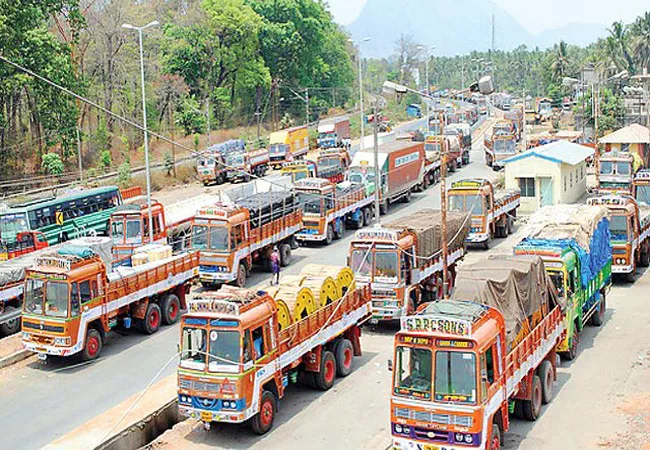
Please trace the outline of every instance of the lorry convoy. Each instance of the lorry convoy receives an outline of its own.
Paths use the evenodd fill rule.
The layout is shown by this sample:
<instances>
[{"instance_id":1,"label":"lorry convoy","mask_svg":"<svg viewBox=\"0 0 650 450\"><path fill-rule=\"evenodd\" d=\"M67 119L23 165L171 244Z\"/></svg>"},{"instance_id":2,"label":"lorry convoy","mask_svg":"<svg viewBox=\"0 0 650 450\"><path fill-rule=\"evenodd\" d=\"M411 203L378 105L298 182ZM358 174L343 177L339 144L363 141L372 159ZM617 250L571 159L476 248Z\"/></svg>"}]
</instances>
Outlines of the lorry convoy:
<instances>
[{"instance_id":1,"label":"lorry convoy","mask_svg":"<svg viewBox=\"0 0 650 450\"><path fill-rule=\"evenodd\" d=\"M329 302L314 304L314 296L309 288L289 285L289 294L283 296L279 294L285 287L284 283L272 292L223 287L218 291L200 294L189 302L189 312L183 316L181 326L181 353L178 371L178 404L180 416L199 418L208 427L212 422L241 423L249 420L253 431L258 434L264 434L272 428L280 399L284 397L290 384L296 384L301 380L323 391L331 389L337 376L344 377L351 373L354 356L361 356L360 327L371 315L370 287L354 287L354 279L346 290L326 276L336 286L337 293ZM323 283L322 279L306 276L319 284ZM305 298L309 298L310 302L300 302Z\"/></svg>"},{"instance_id":2,"label":"lorry convoy","mask_svg":"<svg viewBox=\"0 0 650 450\"><path fill-rule=\"evenodd\" d=\"M464 179L452 183L451 188L448 192L448 210L462 212L471 215L471 226L466 243L471 244L481 244L485 249L489 248L491 240L495 237L504 238L513 232L513 225L520 202L520 192L512 190L495 190L494 185L486 179Z\"/></svg>"},{"instance_id":3,"label":"lorry convoy","mask_svg":"<svg viewBox=\"0 0 650 450\"><path fill-rule=\"evenodd\" d=\"M268 149L257 149L259 150L233 152L225 155L226 171L226 178L232 183L241 180L245 182L250 181L251 175L259 177L263 177L266 173L270 162Z\"/></svg>"},{"instance_id":4,"label":"lorry convoy","mask_svg":"<svg viewBox=\"0 0 650 450\"><path fill-rule=\"evenodd\" d=\"M317 132L318 132L317 144L319 149L342 148L349 148L351 143L350 121L348 116L341 116L322 120L318 124Z\"/></svg>"},{"instance_id":5,"label":"lorry convoy","mask_svg":"<svg viewBox=\"0 0 650 450\"><path fill-rule=\"evenodd\" d=\"M394 371L390 404L392 442L395 449L443 449L447 450L476 449L497 450L501 448L510 425L510 405L514 404L514 414L531 421L538 419L543 404L552 401L553 382L557 378L555 348L564 330L563 303L556 298L555 289L540 258L509 257L489 258L461 268L458 273L456 289L451 300L431 302L401 320L401 328L394 338L394 356L388 367Z\"/></svg>"},{"instance_id":6,"label":"lorry convoy","mask_svg":"<svg viewBox=\"0 0 650 450\"><path fill-rule=\"evenodd\" d=\"M453 283L456 263L462 259L465 253L464 243L469 230L469 222L466 213L447 212L447 230L449 243L447 261L448 271L447 286L443 286L443 271L441 229L442 220L440 211L424 209L418 212L381 226L357 231L349 249L349 266L355 274L358 283L368 284L372 287L373 322L392 320L397 320L404 315L412 314L420 304L442 298L445 291L450 293Z\"/></svg>"}]
</instances>

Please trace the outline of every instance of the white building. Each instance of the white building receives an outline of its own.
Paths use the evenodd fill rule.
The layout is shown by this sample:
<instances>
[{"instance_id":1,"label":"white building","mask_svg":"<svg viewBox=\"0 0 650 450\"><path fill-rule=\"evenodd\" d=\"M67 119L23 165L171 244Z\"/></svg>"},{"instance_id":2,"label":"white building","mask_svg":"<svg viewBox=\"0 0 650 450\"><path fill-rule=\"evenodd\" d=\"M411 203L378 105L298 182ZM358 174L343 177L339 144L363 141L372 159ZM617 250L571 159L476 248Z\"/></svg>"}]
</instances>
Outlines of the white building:
<instances>
[{"instance_id":1,"label":"white building","mask_svg":"<svg viewBox=\"0 0 650 450\"><path fill-rule=\"evenodd\" d=\"M587 175L586 160L595 153L592 148L565 141L557 141L552 143L531 149L511 157L503 161L505 168L505 184L507 189L519 189L521 193L521 202L520 211L525 212L532 212L543 206L565 203L574 203L587 193L586 177Z\"/></svg>"}]
</instances>

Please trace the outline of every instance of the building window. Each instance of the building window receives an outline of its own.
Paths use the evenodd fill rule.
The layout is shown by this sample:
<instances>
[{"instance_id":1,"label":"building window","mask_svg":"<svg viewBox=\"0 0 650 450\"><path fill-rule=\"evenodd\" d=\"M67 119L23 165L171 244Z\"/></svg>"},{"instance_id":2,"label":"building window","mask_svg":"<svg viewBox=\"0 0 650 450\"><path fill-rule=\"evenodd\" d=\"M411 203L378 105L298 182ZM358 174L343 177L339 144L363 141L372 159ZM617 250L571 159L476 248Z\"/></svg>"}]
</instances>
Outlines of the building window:
<instances>
[{"instance_id":1,"label":"building window","mask_svg":"<svg viewBox=\"0 0 650 450\"><path fill-rule=\"evenodd\" d=\"M535 178L518 178L519 186L521 193L521 197L535 197Z\"/></svg>"},{"instance_id":2,"label":"building window","mask_svg":"<svg viewBox=\"0 0 650 450\"><path fill-rule=\"evenodd\" d=\"M571 171L570 176L570 186L572 189L573 185L573 174Z\"/></svg>"},{"instance_id":3,"label":"building window","mask_svg":"<svg viewBox=\"0 0 650 450\"><path fill-rule=\"evenodd\" d=\"M622 143L621 146L621 152L629 152L630 143Z\"/></svg>"},{"instance_id":4,"label":"building window","mask_svg":"<svg viewBox=\"0 0 650 450\"><path fill-rule=\"evenodd\" d=\"M567 188L567 179L566 174L563 178L563 191L566 192Z\"/></svg>"}]
</instances>

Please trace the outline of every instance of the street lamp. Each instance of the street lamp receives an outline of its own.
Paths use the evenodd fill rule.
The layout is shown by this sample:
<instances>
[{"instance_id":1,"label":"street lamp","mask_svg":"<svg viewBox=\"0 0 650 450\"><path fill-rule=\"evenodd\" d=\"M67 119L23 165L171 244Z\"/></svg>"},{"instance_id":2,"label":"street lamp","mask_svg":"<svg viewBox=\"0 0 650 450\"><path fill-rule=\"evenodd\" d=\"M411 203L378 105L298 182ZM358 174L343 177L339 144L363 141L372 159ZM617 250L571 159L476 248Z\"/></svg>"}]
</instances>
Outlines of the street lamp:
<instances>
[{"instance_id":1,"label":"street lamp","mask_svg":"<svg viewBox=\"0 0 650 450\"><path fill-rule=\"evenodd\" d=\"M138 32L139 42L140 64L143 119L144 139L145 161L146 186L147 194L147 200L149 227L149 243L154 243L152 206L151 201L151 186L150 175L149 152L148 141L147 118L145 92L144 64L143 49L143 41L142 32L149 27L157 26L160 23L157 21L153 21L142 27L138 27L128 24L123 24L122 27L126 29L135 30Z\"/></svg>"},{"instance_id":2,"label":"street lamp","mask_svg":"<svg viewBox=\"0 0 650 450\"><path fill-rule=\"evenodd\" d=\"M442 144L441 176L440 180L441 186L441 215L442 227L441 231L442 249L443 278L442 282L444 297L448 294L445 290L448 274L447 275L448 267L447 261L448 255L447 218L446 176L447 164L447 149L446 138L444 135L444 118L441 112L441 130L440 132L443 137ZM461 93L468 92L479 92L486 96L494 92L494 88L491 76L484 76L474 83L467 89L461 91ZM405 86L394 83L395 82L385 81L382 87L383 92L400 96L407 92L412 92L427 98L432 98L430 95L421 93Z\"/></svg>"},{"instance_id":3,"label":"street lamp","mask_svg":"<svg viewBox=\"0 0 650 450\"><path fill-rule=\"evenodd\" d=\"M360 128L361 132L360 149L362 152L364 149L364 141L365 135L364 118L363 95L362 67L361 52L361 44L371 41L372 37L366 37L359 41L358 46L358 63L359 85L359 92L360 114ZM352 43L356 43L357 41L353 39L347 40Z\"/></svg>"}]
</instances>

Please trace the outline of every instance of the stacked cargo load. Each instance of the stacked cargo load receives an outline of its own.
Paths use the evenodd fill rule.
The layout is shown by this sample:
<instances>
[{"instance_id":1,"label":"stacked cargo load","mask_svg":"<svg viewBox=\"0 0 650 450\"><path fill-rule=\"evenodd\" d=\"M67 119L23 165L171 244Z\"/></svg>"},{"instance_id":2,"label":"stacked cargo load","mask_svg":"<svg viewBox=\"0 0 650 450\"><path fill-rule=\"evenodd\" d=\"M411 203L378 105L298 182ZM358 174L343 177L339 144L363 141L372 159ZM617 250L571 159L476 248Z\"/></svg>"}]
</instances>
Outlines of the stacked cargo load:
<instances>
[{"instance_id":1,"label":"stacked cargo load","mask_svg":"<svg viewBox=\"0 0 650 450\"><path fill-rule=\"evenodd\" d=\"M238 205L249 210L251 217L251 228L257 228L270 222L287 215L294 213L299 207L292 192L284 191L270 191L257 193L249 197L239 200Z\"/></svg>"},{"instance_id":2,"label":"stacked cargo load","mask_svg":"<svg viewBox=\"0 0 650 450\"><path fill-rule=\"evenodd\" d=\"M451 300L468 301L488 305L500 311L505 318L507 351L511 351L522 339L526 337L559 302L556 291L550 278L546 272L542 258L536 257L498 255L489 257L473 264L463 265L457 273L455 289L451 296ZM427 313L450 315L458 303L434 302L427 309Z\"/></svg>"}]
</instances>

